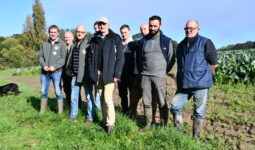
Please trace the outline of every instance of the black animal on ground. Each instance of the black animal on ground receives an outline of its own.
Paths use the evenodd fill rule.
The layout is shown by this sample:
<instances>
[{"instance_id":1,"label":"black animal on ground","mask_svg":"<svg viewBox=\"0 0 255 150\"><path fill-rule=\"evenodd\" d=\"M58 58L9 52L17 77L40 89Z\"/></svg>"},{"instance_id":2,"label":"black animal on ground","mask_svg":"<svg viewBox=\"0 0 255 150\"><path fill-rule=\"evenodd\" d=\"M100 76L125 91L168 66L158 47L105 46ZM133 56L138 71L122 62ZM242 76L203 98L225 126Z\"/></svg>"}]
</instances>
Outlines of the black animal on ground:
<instances>
[{"instance_id":1,"label":"black animal on ground","mask_svg":"<svg viewBox=\"0 0 255 150\"><path fill-rule=\"evenodd\" d=\"M9 93L9 92L14 94L14 96L18 95L20 92L18 88L18 85L14 83L8 83L10 84L5 84L7 85L0 86L0 94L1 96L6 95Z\"/></svg>"}]
</instances>

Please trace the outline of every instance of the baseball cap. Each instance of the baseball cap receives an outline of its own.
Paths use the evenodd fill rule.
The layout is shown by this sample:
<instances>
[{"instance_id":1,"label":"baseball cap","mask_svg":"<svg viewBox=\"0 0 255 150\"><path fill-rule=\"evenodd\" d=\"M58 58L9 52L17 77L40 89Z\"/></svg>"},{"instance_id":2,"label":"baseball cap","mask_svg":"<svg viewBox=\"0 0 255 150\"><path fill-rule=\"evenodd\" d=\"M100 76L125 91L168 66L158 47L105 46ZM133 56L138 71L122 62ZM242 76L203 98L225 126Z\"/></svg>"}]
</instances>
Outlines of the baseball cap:
<instances>
[{"instance_id":1,"label":"baseball cap","mask_svg":"<svg viewBox=\"0 0 255 150\"><path fill-rule=\"evenodd\" d=\"M109 24L109 21L107 17L101 17L96 21L99 22L103 22Z\"/></svg>"}]
</instances>

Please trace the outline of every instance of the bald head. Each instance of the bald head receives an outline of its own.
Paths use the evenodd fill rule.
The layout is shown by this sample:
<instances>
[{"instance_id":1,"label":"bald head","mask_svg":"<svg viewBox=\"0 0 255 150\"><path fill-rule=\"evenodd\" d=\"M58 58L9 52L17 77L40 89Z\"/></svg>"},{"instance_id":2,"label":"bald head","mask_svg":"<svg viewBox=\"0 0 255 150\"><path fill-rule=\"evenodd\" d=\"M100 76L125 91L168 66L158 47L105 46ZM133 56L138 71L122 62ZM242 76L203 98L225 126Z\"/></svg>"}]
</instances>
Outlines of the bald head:
<instances>
[{"instance_id":1,"label":"bald head","mask_svg":"<svg viewBox=\"0 0 255 150\"><path fill-rule=\"evenodd\" d=\"M86 34L86 29L84 25L78 25L76 28L76 36L78 41L80 41L84 39Z\"/></svg>"},{"instance_id":2,"label":"bald head","mask_svg":"<svg viewBox=\"0 0 255 150\"><path fill-rule=\"evenodd\" d=\"M200 29L199 30L199 25L198 21L194 20L189 20L188 22L187 20L186 27L183 29L185 29L185 33L187 38L191 38L196 36L198 33Z\"/></svg>"},{"instance_id":3,"label":"bald head","mask_svg":"<svg viewBox=\"0 0 255 150\"><path fill-rule=\"evenodd\" d=\"M65 32L64 35L64 40L67 45L71 45L73 43L74 37L72 32L68 31L69 32Z\"/></svg>"},{"instance_id":4,"label":"bald head","mask_svg":"<svg viewBox=\"0 0 255 150\"><path fill-rule=\"evenodd\" d=\"M147 23L145 23L141 25L140 28L141 34L144 36L148 34L149 32L149 24Z\"/></svg>"}]
</instances>

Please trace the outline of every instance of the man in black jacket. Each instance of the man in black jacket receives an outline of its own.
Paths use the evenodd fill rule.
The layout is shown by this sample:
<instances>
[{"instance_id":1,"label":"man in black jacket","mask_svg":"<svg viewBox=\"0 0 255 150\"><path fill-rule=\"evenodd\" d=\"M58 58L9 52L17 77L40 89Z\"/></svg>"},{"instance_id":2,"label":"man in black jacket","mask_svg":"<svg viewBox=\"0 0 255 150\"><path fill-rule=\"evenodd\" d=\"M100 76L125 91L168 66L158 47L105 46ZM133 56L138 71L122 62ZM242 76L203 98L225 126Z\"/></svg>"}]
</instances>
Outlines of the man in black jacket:
<instances>
[{"instance_id":1,"label":"man in black jacket","mask_svg":"<svg viewBox=\"0 0 255 150\"><path fill-rule=\"evenodd\" d=\"M124 62L124 54L123 49L124 47L121 41L120 36L113 32L109 27L109 21L106 17L102 17L97 20L99 27L99 33L91 39L90 43L89 56L89 66L90 78L92 82L97 83L97 87L99 91L101 97L101 101L103 117L106 128L107 134L111 133L114 127L115 121L115 110L112 96L114 88L114 83L119 81L121 76L122 69Z\"/></svg>"}]
</instances>

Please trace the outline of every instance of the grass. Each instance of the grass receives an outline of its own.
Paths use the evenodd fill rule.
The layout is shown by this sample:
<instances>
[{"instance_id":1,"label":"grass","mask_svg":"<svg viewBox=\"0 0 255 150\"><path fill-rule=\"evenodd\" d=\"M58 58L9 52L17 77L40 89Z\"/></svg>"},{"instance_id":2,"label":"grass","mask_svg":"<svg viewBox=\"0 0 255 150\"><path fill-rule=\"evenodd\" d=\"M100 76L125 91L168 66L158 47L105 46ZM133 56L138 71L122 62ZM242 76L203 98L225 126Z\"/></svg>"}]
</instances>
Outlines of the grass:
<instances>
[{"instance_id":1,"label":"grass","mask_svg":"<svg viewBox=\"0 0 255 150\"><path fill-rule=\"evenodd\" d=\"M173 126L171 120L168 127L164 127L153 128L145 133L138 131L143 126L143 122L139 121L134 121L128 118L117 111L116 116L116 128L112 135L107 135L101 125L102 116L100 112L97 112L98 119L93 125L86 125L83 123L85 114L85 109L80 110L77 123L68 122L69 111L66 107L63 115L56 114L57 106L53 95L50 95L49 106L46 113L41 116L38 115L40 98L39 90L29 88L25 85L19 84L20 89L22 93L16 97L11 95L0 98L0 149L90 149L128 149L142 150L159 149L175 150L224 149L240 149L248 136L246 134L239 132L233 137L229 137L225 133L221 136L216 136L216 131L209 128L208 131L203 131L201 135L201 141L196 141L191 138L191 129L192 123L191 119L185 120L185 128L184 133L177 132ZM254 86L241 84L235 85L217 85L211 88L207 106L206 119L210 122L219 122L215 127L225 130L229 130L229 126L233 126L233 131L243 126L253 124L254 126L255 120L253 115L255 112L255 93ZM15 70L9 70L5 71L1 71L0 78L0 85L4 84L4 78L11 75ZM183 111L187 113L192 113L193 104L190 100ZM254 149L254 145L244 149ZM249 135L250 138L254 138L254 135Z\"/></svg>"},{"instance_id":2,"label":"grass","mask_svg":"<svg viewBox=\"0 0 255 150\"><path fill-rule=\"evenodd\" d=\"M13 96L11 95L0 98L0 149L133 149L195 149L193 150L202 149L212 149L211 144L203 143L194 140L189 136L177 132L176 129L170 127L160 128L153 128L145 133L139 132L139 127L141 124L129 119L117 111L116 129L111 135L107 135L101 125L102 114L98 113L99 120L94 124L90 125L86 125L83 123L84 117L81 112L79 114L77 123L72 123L67 120L69 111L65 108L65 113L61 115L56 114L56 104L52 98L50 99L50 103L46 113L42 116L38 115L39 105L39 91L29 88L24 85L19 85L22 92L19 96ZM2 84L5 82L0 82Z\"/></svg>"}]
</instances>

